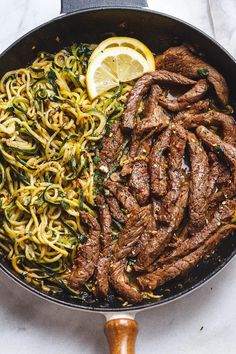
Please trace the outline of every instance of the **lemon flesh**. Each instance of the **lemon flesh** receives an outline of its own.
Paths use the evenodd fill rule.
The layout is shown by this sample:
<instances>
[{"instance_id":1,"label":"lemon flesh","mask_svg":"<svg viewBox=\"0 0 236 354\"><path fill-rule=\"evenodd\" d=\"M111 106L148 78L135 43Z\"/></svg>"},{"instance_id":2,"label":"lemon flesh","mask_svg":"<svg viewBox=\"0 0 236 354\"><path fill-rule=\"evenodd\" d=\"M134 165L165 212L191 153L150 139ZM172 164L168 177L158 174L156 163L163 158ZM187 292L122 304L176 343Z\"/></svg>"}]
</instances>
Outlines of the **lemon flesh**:
<instances>
[{"instance_id":1,"label":"lemon flesh","mask_svg":"<svg viewBox=\"0 0 236 354\"><path fill-rule=\"evenodd\" d=\"M126 47L115 47L106 49L98 54L96 56L89 64L86 77L87 88L90 99L94 99L96 97L109 90L118 86L122 82L127 82L136 79L140 77L144 74L151 71L149 65L147 61L140 53L133 49Z\"/></svg>"},{"instance_id":2,"label":"lemon flesh","mask_svg":"<svg viewBox=\"0 0 236 354\"><path fill-rule=\"evenodd\" d=\"M127 47L135 50L141 54L147 61L149 65L150 71L155 71L155 60L153 55L149 48L142 42L134 38L130 37L111 37L103 41L96 47L91 56L89 60L89 62L93 61L94 58L100 53L109 48L122 46L123 47Z\"/></svg>"}]
</instances>

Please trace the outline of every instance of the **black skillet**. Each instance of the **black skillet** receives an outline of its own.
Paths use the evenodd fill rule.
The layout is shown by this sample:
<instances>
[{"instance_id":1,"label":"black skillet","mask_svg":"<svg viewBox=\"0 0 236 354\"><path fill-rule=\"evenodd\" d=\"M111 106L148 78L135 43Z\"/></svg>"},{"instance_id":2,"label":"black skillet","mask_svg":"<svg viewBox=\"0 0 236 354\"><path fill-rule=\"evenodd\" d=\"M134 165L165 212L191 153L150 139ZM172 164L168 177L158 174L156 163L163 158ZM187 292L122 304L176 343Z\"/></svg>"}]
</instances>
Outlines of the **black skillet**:
<instances>
[{"instance_id":1,"label":"black skillet","mask_svg":"<svg viewBox=\"0 0 236 354\"><path fill-rule=\"evenodd\" d=\"M217 68L227 80L231 94L231 103L236 109L236 96L234 87L236 80L236 62L219 44L205 34L194 27L175 18L137 6L138 5L145 5L145 1L141 0L131 1L136 7L125 6L125 0L119 0L123 7L104 7L80 10L54 19L30 32L18 40L5 51L0 57L0 77L7 71L28 65L35 57L38 51L56 52L62 48L77 42L98 43L104 39L113 35L134 37L140 39L156 53L161 52L171 46L185 42L193 45L206 56L207 61ZM40 289L28 284L14 272L6 260L1 260L0 267L5 273L25 288L47 300L62 305L76 309L103 313L107 318L105 329L110 345L111 353L116 354L134 353L134 343L137 330L137 324L134 318L136 312L169 302L182 296L199 287L222 269L236 253L236 239L234 234L222 243L211 257L203 261L184 278L174 280L156 290L156 294L163 294L160 300L154 299L144 300L141 304L126 308L121 307L121 303L112 294L106 302L87 297L87 302L79 300L64 292L56 295L43 293ZM62 10L75 10L75 6L80 7L76 1L65 1ZM81 0L80 5L88 5L87 1ZM109 5L116 2L108 0ZM100 2L103 6L105 2L101 0Z\"/></svg>"}]
</instances>

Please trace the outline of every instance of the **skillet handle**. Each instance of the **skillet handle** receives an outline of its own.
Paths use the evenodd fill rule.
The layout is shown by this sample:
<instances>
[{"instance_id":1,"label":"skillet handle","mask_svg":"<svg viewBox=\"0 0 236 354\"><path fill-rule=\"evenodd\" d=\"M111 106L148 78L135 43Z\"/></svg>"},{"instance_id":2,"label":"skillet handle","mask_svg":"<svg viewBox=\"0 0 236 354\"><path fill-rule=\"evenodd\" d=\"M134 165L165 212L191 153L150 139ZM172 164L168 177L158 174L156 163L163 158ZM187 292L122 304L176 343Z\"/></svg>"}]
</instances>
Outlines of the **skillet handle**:
<instances>
[{"instance_id":1,"label":"skillet handle","mask_svg":"<svg viewBox=\"0 0 236 354\"><path fill-rule=\"evenodd\" d=\"M127 0L61 0L61 13L68 13L79 10L83 10L92 8L115 7L123 6L124 7L148 7L147 0L132 0L132 4L130 1L130 5Z\"/></svg>"},{"instance_id":2,"label":"skillet handle","mask_svg":"<svg viewBox=\"0 0 236 354\"><path fill-rule=\"evenodd\" d=\"M107 321L104 328L105 333L108 340L110 350L110 354L135 354L135 342L138 331L138 325L137 321L131 318L116 318Z\"/></svg>"}]
</instances>

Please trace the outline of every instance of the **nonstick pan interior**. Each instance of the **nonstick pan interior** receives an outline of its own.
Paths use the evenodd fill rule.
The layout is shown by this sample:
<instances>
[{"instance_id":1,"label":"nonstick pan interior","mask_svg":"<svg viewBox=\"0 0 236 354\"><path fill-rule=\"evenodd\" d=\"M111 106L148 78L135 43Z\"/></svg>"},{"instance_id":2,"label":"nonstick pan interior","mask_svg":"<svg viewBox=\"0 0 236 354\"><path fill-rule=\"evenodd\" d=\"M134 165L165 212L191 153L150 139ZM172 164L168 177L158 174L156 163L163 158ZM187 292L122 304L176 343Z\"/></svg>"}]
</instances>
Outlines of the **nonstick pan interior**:
<instances>
[{"instance_id":1,"label":"nonstick pan interior","mask_svg":"<svg viewBox=\"0 0 236 354\"><path fill-rule=\"evenodd\" d=\"M231 92L231 104L236 108L235 92L233 88L236 78L236 63L223 49L204 34L189 25L170 17L147 10L128 9L115 8L117 9L106 8L108 9L96 9L74 13L53 20L31 32L16 42L0 56L0 77L7 71L28 65L35 57L39 51L55 52L76 42L98 43L102 40L113 35L130 36L135 37L143 41L156 53L161 52L172 45L177 45L181 43L188 43L193 45L206 56L207 61L215 66L227 79ZM122 307L122 303L112 295L105 301L99 301L84 293L83 301L64 292L56 295L46 294L23 281L11 268L6 259L2 258L0 266L4 271L22 285L37 294L52 301L76 308L102 311L135 310L164 303L180 296L192 290L202 284L220 270L236 253L236 239L234 234L223 242L215 253L202 262L184 278L172 281L154 292L163 296L158 300L154 299L144 300L142 304L126 308Z\"/></svg>"}]
</instances>

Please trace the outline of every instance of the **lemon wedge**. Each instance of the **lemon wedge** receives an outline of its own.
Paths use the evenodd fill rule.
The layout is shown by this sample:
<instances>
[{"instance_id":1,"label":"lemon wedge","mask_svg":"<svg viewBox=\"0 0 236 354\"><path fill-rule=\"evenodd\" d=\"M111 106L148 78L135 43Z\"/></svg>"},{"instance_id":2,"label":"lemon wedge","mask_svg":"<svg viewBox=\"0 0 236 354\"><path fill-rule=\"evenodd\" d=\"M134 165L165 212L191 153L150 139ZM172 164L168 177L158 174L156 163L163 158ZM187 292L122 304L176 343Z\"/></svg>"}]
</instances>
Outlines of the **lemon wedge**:
<instances>
[{"instance_id":1,"label":"lemon wedge","mask_svg":"<svg viewBox=\"0 0 236 354\"><path fill-rule=\"evenodd\" d=\"M141 54L147 61L149 65L150 71L155 71L155 62L154 57L152 53L148 47L145 44L138 40L134 38L128 37L111 37L103 41L96 47L91 56L89 60L90 63L99 53L100 53L104 50L109 48L122 46L123 47L128 47L135 50Z\"/></svg>"},{"instance_id":2,"label":"lemon wedge","mask_svg":"<svg viewBox=\"0 0 236 354\"><path fill-rule=\"evenodd\" d=\"M138 52L133 49L126 47L120 47L108 48L96 55L96 57L92 60L88 66L86 77L87 88L90 99L93 99L103 93L115 87L119 86L119 83L126 82L136 79L140 77L145 73L150 72L150 68L148 63L146 59Z\"/></svg>"}]
</instances>

